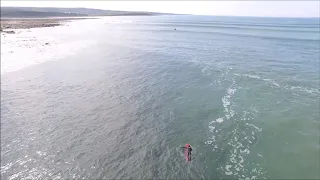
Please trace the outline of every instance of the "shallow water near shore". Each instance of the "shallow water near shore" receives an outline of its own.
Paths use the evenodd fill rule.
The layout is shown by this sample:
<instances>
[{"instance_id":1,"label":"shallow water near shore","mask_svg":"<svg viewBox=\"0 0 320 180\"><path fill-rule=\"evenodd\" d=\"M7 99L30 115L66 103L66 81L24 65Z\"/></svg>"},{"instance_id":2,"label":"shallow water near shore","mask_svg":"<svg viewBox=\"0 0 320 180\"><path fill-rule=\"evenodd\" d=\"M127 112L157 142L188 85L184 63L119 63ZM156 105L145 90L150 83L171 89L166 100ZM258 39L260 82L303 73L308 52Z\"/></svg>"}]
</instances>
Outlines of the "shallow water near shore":
<instances>
[{"instance_id":1,"label":"shallow water near shore","mask_svg":"<svg viewBox=\"0 0 320 180\"><path fill-rule=\"evenodd\" d=\"M319 19L251 18L196 16L151 16L147 17L107 17L99 19L81 20L68 23L64 26L18 30L16 34L1 35L1 179L55 178L59 179L72 178L145 179L149 178L164 179L293 179L319 179L320 127L319 100L320 96L319 63ZM180 147L189 142L193 146L192 163L186 162Z\"/></svg>"}]
</instances>

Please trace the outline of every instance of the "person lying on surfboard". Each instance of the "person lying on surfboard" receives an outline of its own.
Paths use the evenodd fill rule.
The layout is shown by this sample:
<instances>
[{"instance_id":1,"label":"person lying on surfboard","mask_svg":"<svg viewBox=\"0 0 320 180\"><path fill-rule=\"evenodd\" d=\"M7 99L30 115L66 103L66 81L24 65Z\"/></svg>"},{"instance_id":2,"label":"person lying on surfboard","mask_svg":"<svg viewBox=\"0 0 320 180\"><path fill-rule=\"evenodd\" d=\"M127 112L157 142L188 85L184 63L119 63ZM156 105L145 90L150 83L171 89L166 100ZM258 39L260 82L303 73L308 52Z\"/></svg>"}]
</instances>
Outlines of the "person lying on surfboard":
<instances>
[{"instance_id":1,"label":"person lying on surfboard","mask_svg":"<svg viewBox=\"0 0 320 180\"><path fill-rule=\"evenodd\" d=\"M190 144L186 144L185 147L180 147L183 148L184 148L185 151L184 152L185 156L187 161L191 161L191 154L192 148Z\"/></svg>"}]
</instances>

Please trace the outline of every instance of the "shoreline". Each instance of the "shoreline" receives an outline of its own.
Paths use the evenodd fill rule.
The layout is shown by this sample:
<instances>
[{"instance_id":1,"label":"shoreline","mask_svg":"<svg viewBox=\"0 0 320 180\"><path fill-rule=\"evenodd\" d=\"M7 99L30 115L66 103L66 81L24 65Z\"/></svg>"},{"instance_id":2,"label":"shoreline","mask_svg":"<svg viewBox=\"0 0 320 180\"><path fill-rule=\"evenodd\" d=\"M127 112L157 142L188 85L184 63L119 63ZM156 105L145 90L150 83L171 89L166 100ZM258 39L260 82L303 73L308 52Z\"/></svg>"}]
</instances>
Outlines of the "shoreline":
<instances>
[{"instance_id":1,"label":"shoreline","mask_svg":"<svg viewBox=\"0 0 320 180\"><path fill-rule=\"evenodd\" d=\"M75 20L93 19L97 19L97 17L87 17L89 18L81 17L55 17L51 18L3 18L0 20L1 26L0 33L14 34L16 29L28 29L32 28L51 27L60 26L64 24L62 23L69 22Z\"/></svg>"}]
</instances>

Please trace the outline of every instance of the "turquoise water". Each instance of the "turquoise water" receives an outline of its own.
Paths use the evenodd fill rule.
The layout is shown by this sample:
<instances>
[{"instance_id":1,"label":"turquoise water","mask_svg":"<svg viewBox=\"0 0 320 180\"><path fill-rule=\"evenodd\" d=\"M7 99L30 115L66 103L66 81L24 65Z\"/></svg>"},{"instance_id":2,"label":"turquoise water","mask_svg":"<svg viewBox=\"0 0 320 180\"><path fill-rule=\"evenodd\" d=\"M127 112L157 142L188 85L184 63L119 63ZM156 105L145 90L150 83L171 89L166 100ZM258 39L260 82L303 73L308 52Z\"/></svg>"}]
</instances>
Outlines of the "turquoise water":
<instances>
[{"instance_id":1,"label":"turquoise water","mask_svg":"<svg viewBox=\"0 0 320 180\"><path fill-rule=\"evenodd\" d=\"M1 78L1 176L6 179L31 178L127 178L144 179L148 178L169 179L218 179L222 178L251 179L269 178L274 179L319 179L320 127L319 101L320 95L319 73L320 46L319 19L306 19L191 16L154 16L152 17L108 17L97 20L84 20L80 26L65 27L63 33L73 28L80 28L78 33L55 35L59 42L65 43L75 40L88 46L51 61L46 61L3 74ZM189 142L193 148L193 161L187 164L180 147ZM53 33L54 29L50 28L41 31L48 34Z\"/></svg>"}]
</instances>

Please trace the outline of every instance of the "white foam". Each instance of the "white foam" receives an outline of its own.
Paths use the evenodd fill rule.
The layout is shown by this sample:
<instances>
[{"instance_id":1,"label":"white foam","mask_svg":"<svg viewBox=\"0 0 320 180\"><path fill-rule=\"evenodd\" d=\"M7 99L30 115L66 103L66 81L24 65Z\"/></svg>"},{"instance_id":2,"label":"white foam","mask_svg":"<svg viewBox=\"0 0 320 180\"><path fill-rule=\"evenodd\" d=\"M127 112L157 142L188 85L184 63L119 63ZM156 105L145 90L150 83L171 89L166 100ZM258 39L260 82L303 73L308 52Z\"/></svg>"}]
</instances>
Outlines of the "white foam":
<instances>
[{"instance_id":1,"label":"white foam","mask_svg":"<svg viewBox=\"0 0 320 180\"><path fill-rule=\"evenodd\" d=\"M250 143L254 138L255 133L258 131L262 131L262 129L252 124L246 123L247 122L255 118L251 116L257 115L259 111L253 107L247 111L243 111L243 116L242 118L238 119L234 117L236 112L233 108L237 106L233 100L233 99L238 89L237 90L235 79L230 79L227 75L228 72L226 72L217 81L221 85L221 89L225 87L221 84L227 82L231 83L229 87L225 90L225 94L221 99L224 110L224 115L219 117L216 119L211 121L209 126L210 132L217 136L217 140L223 139L223 134L217 134L222 129L219 129L219 124L230 120L237 121L246 120L245 125L252 127L250 132L245 131L241 131L242 128L236 127L230 132L232 138L227 140L227 145L229 149L227 160L224 168L222 165L221 169L223 169L225 174L233 178L242 179L253 177L256 178L256 177L260 178L263 173L258 172L252 173L250 167L251 162L247 159L251 152L251 147ZM218 140L216 143L215 135L212 139L209 135L209 143L213 145L212 151L217 151L220 142ZM249 78L259 79L262 80L262 78L258 76L254 75L245 75ZM261 167L257 164L256 168L261 170ZM219 151L223 151L223 148L219 147ZM235 76L243 76L242 74ZM238 112L240 116L242 112ZM274 85L275 87L278 85ZM208 140L206 143L208 144Z\"/></svg>"},{"instance_id":2,"label":"white foam","mask_svg":"<svg viewBox=\"0 0 320 180\"><path fill-rule=\"evenodd\" d=\"M226 165L225 170L226 168L226 170L225 174L228 175L232 175L233 174L231 170L229 169L233 166L231 165Z\"/></svg>"},{"instance_id":3,"label":"white foam","mask_svg":"<svg viewBox=\"0 0 320 180\"><path fill-rule=\"evenodd\" d=\"M232 118L231 114L226 114L226 119L228 119L228 120Z\"/></svg>"},{"instance_id":4,"label":"white foam","mask_svg":"<svg viewBox=\"0 0 320 180\"><path fill-rule=\"evenodd\" d=\"M233 96L236 91L236 89L232 89L230 87L227 91L230 96L231 96L232 94Z\"/></svg>"},{"instance_id":5,"label":"white foam","mask_svg":"<svg viewBox=\"0 0 320 180\"><path fill-rule=\"evenodd\" d=\"M261 130L262 132L262 129L252 124L246 123L247 126L250 126L254 128L260 132Z\"/></svg>"},{"instance_id":6,"label":"white foam","mask_svg":"<svg viewBox=\"0 0 320 180\"><path fill-rule=\"evenodd\" d=\"M210 132L212 132L216 129L215 128L214 126L209 126Z\"/></svg>"},{"instance_id":7,"label":"white foam","mask_svg":"<svg viewBox=\"0 0 320 180\"><path fill-rule=\"evenodd\" d=\"M224 121L223 118L220 118L216 119L216 122L221 123Z\"/></svg>"},{"instance_id":8,"label":"white foam","mask_svg":"<svg viewBox=\"0 0 320 180\"><path fill-rule=\"evenodd\" d=\"M210 124L217 123L221 123L225 120L222 118L217 118L217 119L210 122ZM216 128L212 126L209 126L209 128L211 132ZM212 131L211 130L212 128ZM216 130L216 132L217 132L217 131Z\"/></svg>"},{"instance_id":9,"label":"white foam","mask_svg":"<svg viewBox=\"0 0 320 180\"><path fill-rule=\"evenodd\" d=\"M240 74L235 74L235 76L242 76L251 78L256 79L260 79L278 88L283 88L287 90L294 90L300 92L305 92L312 95L320 95L320 90L315 88L311 88L298 86L282 85L279 84L279 83L272 79L266 78L261 78L260 76L248 74L244 74L238 75Z\"/></svg>"},{"instance_id":10,"label":"white foam","mask_svg":"<svg viewBox=\"0 0 320 180\"><path fill-rule=\"evenodd\" d=\"M230 108L231 103L231 99L235 93L237 89L229 88L228 87L226 95L222 98L222 102L223 104L224 110L226 113L225 117L229 120L230 119L234 116L235 112Z\"/></svg>"},{"instance_id":11,"label":"white foam","mask_svg":"<svg viewBox=\"0 0 320 180\"><path fill-rule=\"evenodd\" d=\"M280 87L280 86L275 80L271 79L262 79L262 80L272 84L272 85L276 85L274 86Z\"/></svg>"},{"instance_id":12,"label":"white foam","mask_svg":"<svg viewBox=\"0 0 320 180\"><path fill-rule=\"evenodd\" d=\"M300 92L304 92L314 95L320 95L320 90L313 88L309 88L298 86L286 86L287 89L294 90Z\"/></svg>"},{"instance_id":13,"label":"white foam","mask_svg":"<svg viewBox=\"0 0 320 180\"><path fill-rule=\"evenodd\" d=\"M230 117L233 117L235 113L235 111L231 109L230 110Z\"/></svg>"},{"instance_id":14,"label":"white foam","mask_svg":"<svg viewBox=\"0 0 320 180\"><path fill-rule=\"evenodd\" d=\"M231 162L235 164L238 162L236 161L235 157L231 157L230 159L230 163Z\"/></svg>"},{"instance_id":15,"label":"white foam","mask_svg":"<svg viewBox=\"0 0 320 180\"><path fill-rule=\"evenodd\" d=\"M259 76L255 75L247 74L243 74L243 76L255 79L261 79Z\"/></svg>"},{"instance_id":16,"label":"white foam","mask_svg":"<svg viewBox=\"0 0 320 180\"><path fill-rule=\"evenodd\" d=\"M238 146L236 147L237 149L245 146L242 145L244 144L242 144L239 142L237 142Z\"/></svg>"},{"instance_id":17,"label":"white foam","mask_svg":"<svg viewBox=\"0 0 320 180\"><path fill-rule=\"evenodd\" d=\"M36 151L36 153L40 156L45 156L46 154L46 152Z\"/></svg>"},{"instance_id":18,"label":"white foam","mask_svg":"<svg viewBox=\"0 0 320 180\"><path fill-rule=\"evenodd\" d=\"M243 165L242 165L244 161L243 157L240 155L239 154L240 162L237 164L241 167L243 167Z\"/></svg>"},{"instance_id":19,"label":"white foam","mask_svg":"<svg viewBox=\"0 0 320 180\"><path fill-rule=\"evenodd\" d=\"M223 97L222 100L224 108L226 108L227 113L228 111L227 107L230 105L230 102L228 98L227 97Z\"/></svg>"},{"instance_id":20,"label":"white foam","mask_svg":"<svg viewBox=\"0 0 320 180\"><path fill-rule=\"evenodd\" d=\"M280 85L274 81L272 81L272 84L278 87L280 87Z\"/></svg>"},{"instance_id":21,"label":"white foam","mask_svg":"<svg viewBox=\"0 0 320 180\"><path fill-rule=\"evenodd\" d=\"M241 153L244 153L249 154L251 152L247 149L243 150L240 150Z\"/></svg>"},{"instance_id":22,"label":"white foam","mask_svg":"<svg viewBox=\"0 0 320 180\"><path fill-rule=\"evenodd\" d=\"M13 165L15 164L11 162L6 165L4 166L1 166L1 173L4 173L12 167L12 165Z\"/></svg>"},{"instance_id":23,"label":"white foam","mask_svg":"<svg viewBox=\"0 0 320 180\"><path fill-rule=\"evenodd\" d=\"M210 138L214 141L216 141L216 137L214 135Z\"/></svg>"}]
</instances>

